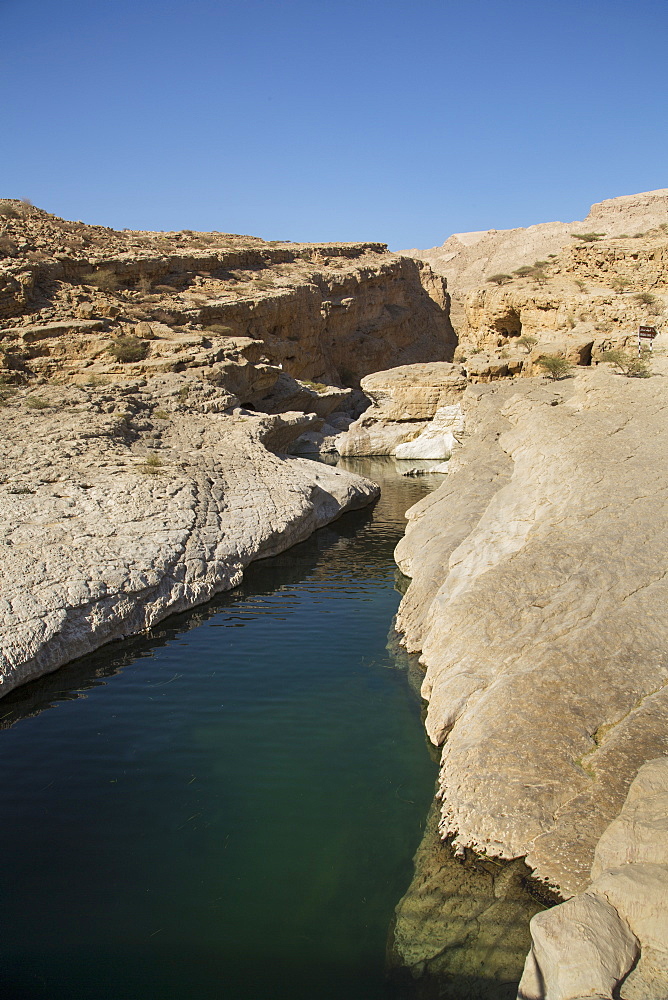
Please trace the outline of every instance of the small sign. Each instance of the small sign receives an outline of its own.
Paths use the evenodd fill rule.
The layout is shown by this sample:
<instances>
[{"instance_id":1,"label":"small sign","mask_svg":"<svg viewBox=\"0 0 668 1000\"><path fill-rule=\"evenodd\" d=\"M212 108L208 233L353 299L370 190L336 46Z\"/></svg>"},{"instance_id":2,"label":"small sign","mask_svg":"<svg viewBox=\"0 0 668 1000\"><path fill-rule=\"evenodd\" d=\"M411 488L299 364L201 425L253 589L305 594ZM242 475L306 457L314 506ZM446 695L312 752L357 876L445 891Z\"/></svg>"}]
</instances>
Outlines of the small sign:
<instances>
[{"instance_id":1,"label":"small sign","mask_svg":"<svg viewBox=\"0 0 668 1000\"><path fill-rule=\"evenodd\" d=\"M641 352L642 341L649 342L649 349L651 353L653 350L653 341L657 334L656 328L648 326L639 326L638 331L638 351L639 357Z\"/></svg>"}]
</instances>

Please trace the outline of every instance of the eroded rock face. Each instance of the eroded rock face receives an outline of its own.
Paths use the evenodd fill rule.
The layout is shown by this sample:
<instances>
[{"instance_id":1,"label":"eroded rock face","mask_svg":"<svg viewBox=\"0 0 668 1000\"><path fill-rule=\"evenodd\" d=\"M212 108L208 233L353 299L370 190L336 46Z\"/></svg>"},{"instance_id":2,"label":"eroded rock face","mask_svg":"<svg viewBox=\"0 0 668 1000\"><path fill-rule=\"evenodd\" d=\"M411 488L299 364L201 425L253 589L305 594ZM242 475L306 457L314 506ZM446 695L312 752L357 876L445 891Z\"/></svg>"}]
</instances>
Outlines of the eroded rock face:
<instances>
[{"instance_id":1,"label":"eroded rock face","mask_svg":"<svg viewBox=\"0 0 668 1000\"><path fill-rule=\"evenodd\" d=\"M376 455L396 455L398 447L419 439L421 443L412 449L444 452L446 434L456 432L460 417L449 408L457 407L466 384L465 371L459 366L443 362L398 367L369 375L362 380L361 386L373 405L337 439L336 445L340 454L345 456ZM444 454L404 454L405 458L447 458L450 452ZM439 410L441 414L438 427L427 429Z\"/></svg>"},{"instance_id":2,"label":"eroded rock face","mask_svg":"<svg viewBox=\"0 0 668 1000\"><path fill-rule=\"evenodd\" d=\"M283 454L295 438L321 419L302 413L265 416L242 411L220 412L230 402L224 391L182 377L169 375L111 386L50 386L40 394L23 389L7 397L0 414L3 477L0 485L2 597L0 604L0 695L107 642L144 630L171 613L184 610L238 584L249 561L285 550L346 510L365 505L379 493L376 485L342 471Z\"/></svg>"},{"instance_id":3,"label":"eroded rock face","mask_svg":"<svg viewBox=\"0 0 668 1000\"><path fill-rule=\"evenodd\" d=\"M540 354L561 353L574 364L587 365L606 349L634 347L638 325L661 325L668 305L668 189L609 200L594 206L583 223L547 223L521 229L452 235L440 249L407 252L430 263L434 269L447 278L451 301L451 319L460 344L453 360L463 363L471 379L485 382L499 376L499 365L506 364L504 374L533 375L539 373L535 363ZM517 343L521 336L533 338L538 342L528 357Z\"/></svg>"},{"instance_id":4,"label":"eroded rock face","mask_svg":"<svg viewBox=\"0 0 668 1000\"><path fill-rule=\"evenodd\" d=\"M270 392L281 371L300 379L346 386L357 385L360 377L393 364L451 358L457 342L448 319L449 305L444 279L422 262L388 253L385 245L376 243L326 244L269 243L256 238L217 233L126 233L68 221L4 200L0 226L0 346L3 350L2 374L14 378L37 376L75 381L83 376L133 376L189 370L228 388L242 403L255 405ZM141 340L139 356L131 358L113 354L122 336Z\"/></svg>"},{"instance_id":5,"label":"eroded rock face","mask_svg":"<svg viewBox=\"0 0 668 1000\"><path fill-rule=\"evenodd\" d=\"M587 996L608 997L618 996L625 1000L664 1000L668 990L668 842L665 835L668 824L668 755L645 764L634 779L620 814L605 831L598 844L591 873L593 881L586 890L569 901L531 919L532 944L519 989L518 1000L569 1000Z\"/></svg>"},{"instance_id":6,"label":"eroded rock face","mask_svg":"<svg viewBox=\"0 0 668 1000\"><path fill-rule=\"evenodd\" d=\"M440 780L441 832L464 846L507 858L525 856L537 875L570 896L586 884L597 840L622 805L629 785L643 763L668 749L668 683L666 591L668 465L663 454L666 436L663 378L623 379L602 366L552 386L525 381L469 388L463 398L470 438L452 461L459 470L409 513L409 530L397 550L398 566L413 579L398 616L410 649L422 649L426 673L422 694L429 701L427 728L432 741L443 745ZM475 464L481 453L488 457L480 469Z\"/></svg>"},{"instance_id":7,"label":"eroded rock face","mask_svg":"<svg viewBox=\"0 0 668 1000\"><path fill-rule=\"evenodd\" d=\"M592 206L588 215L580 222L565 223L557 222L543 223L524 228L453 234L442 246L426 250L410 250L405 252L428 261L441 273L447 275L453 287L464 289L480 285L492 274L510 272L524 265L531 265L538 259L546 258L574 244L577 234L597 233L620 238L653 229L666 222L668 215L668 188L605 200Z\"/></svg>"}]
</instances>

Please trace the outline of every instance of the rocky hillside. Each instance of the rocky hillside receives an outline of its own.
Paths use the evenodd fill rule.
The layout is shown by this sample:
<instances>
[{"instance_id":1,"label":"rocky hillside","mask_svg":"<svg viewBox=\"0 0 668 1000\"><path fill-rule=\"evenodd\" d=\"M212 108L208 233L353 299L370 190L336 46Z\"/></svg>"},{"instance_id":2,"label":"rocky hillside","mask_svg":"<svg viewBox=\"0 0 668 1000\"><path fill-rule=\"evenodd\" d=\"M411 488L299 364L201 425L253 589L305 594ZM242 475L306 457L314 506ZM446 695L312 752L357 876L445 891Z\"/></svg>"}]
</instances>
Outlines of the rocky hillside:
<instances>
[{"instance_id":1,"label":"rocky hillside","mask_svg":"<svg viewBox=\"0 0 668 1000\"><path fill-rule=\"evenodd\" d=\"M610 199L593 205L584 220L570 223L554 222L537 224L526 228L459 233L450 236L442 246L424 250L409 250L404 253L429 262L440 273L447 276L451 287L467 290L483 283L494 274L513 271L521 266L531 266L537 260L558 254L579 239L588 236L606 236L612 238L642 238L645 233L668 222L668 188Z\"/></svg>"},{"instance_id":2,"label":"rocky hillside","mask_svg":"<svg viewBox=\"0 0 668 1000\"><path fill-rule=\"evenodd\" d=\"M395 363L407 363L451 357L455 347L444 280L423 263L387 253L385 245L369 243L325 245L270 243L255 238L216 233L153 233L119 232L60 219L19 202L0 201L0 374L12 382L32 382L35 378L74 381L95 377L180 372L225 387L243 403L256 403L269 393L281 370L299 379L354 387L362 376Z\"/></svg>"},{"instance_id":3,"label":"rocky hillside","mask_svg":"<svg viewBox=\"0 0 668 1000\"><path fill-rule=\"evenodd\" d=\"M544 353L562 353L573 363L587 365L609 347L627 347L636 341L638 324L661 327L668 302L668 189L610 200L593 206L589 215L582 223L550 223L510 231L460 234L450 237L442 247L426 251L410 251L446 276L452 300L451 317L460 345L454 359L463 363L471 376L483 381L512 374L536 374L535 360ZM531 338L535 343L517 344L521 337Z\"/></svg>"}]
</instances>

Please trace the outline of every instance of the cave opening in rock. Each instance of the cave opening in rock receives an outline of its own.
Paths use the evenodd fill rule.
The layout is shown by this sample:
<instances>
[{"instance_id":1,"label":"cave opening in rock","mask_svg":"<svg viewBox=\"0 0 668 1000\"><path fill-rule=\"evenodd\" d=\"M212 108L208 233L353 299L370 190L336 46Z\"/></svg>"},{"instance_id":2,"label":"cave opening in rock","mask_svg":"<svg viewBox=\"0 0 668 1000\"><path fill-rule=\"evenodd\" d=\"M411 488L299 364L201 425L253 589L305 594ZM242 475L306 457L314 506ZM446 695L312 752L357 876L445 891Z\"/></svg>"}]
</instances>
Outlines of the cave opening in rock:
<instances>
[{"instance_id":1,"label":"cave opening in rock","mask_svg":"<svg viewBox=\"0 0 668 1000\"><path fill-rule=\"evenodd\" d=\"M503 336L508 338L521 336L522 332L522 325L519 313L514 310L509 310L505 313L495 320L495 330Z\"/></svg>"}]
</instances>

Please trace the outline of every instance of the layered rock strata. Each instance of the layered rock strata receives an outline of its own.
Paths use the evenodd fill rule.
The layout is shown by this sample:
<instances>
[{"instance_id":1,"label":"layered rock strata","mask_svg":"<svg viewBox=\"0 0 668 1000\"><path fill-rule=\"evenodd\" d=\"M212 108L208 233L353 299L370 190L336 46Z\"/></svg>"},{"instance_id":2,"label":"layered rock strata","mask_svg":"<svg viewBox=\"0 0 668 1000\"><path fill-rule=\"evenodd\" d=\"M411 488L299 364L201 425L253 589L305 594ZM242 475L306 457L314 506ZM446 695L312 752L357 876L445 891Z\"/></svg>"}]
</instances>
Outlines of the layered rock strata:
<instances>
[{"instance_id":1,"label":"layered rock strata","mask_svg":"<svg viewBox=\"0 0 668 1000\"><path fill-rule=\"evenodd\" d=\"M119 382L112 386L51 386L39 393L24 389L6 396L0 414L2 459L0 564L2 571L0 611L0 694L113 640L147 629L169 614L187 609L240 582L245 567L253 560L283 551L346 510L358 508L377 497L378 487L360 477L284 454L294 438L320 419L303 413L261 416L248 411L216 412L215 397L223 392L173 374L146 380Z\"/></svg>"},{"instance_id":2,"label":"layered rock strata","mask_svg":"<svg viewBox=\"0 0 668 1000\"><path fill-rule=\"evenodd\" d=\"M486 380L508 374L536 375L536 361L541 354L563 353L575 364L588 364L608 348L632 346L639 325L662 326L668 301L668 189L608 200L594 206L584 222L542 224L523 229L452 235L441 248L423 251L407 251L447 278L452 299L451 317L460 345L454 360L465 365L470 374ZM517 342L523 336L538 341L524 349Z\"/></svg>"},{"instance_id":3,"label":"layered rock strata","mask_svg":"<svg viewBox=\"0 0 668 1000\"><path fill-rule=\"evenodd\" d=\"M443 279L422 262L388 253L383 243L319 244L268 243L259 239L218 233L150 233L120 232L59 219L40 210L0 201L0 324L1 373L10 378L54 377L71 380L92 376L137 375L186 370L224 386L244 403L256 403L275 383L281 370L300 379L340 385L357 385L360 377L388 365L451 358L456 342L448 317L449 302ZM119 337L140 340L134 357L124 356Z\"/></svg>"},{"instance_id":4,"label":"layered rock strata","mask_svg":"<svg viewBox=\"0 0 668 1000\"><path fill-rule=\"evenodd\" d=\"M421 650L426 672L422 693L429 703L426 725L432 741L443 747L440 776L441 834L454 836L455 844L504 858L524 857L537 875L568 897L586 885L595 847L604 828L619 811L630 783L643 763L668 749L668 674L665 564L667 531L664 378L626 379L601 366L551 386L526 380L470 387L463 396L469 438L452 461L456 468L442 487L410 511L408 530L396 553L399 567L413 579L397 619L409 649ZM663 360L656 365L664 377L668 367Z\"/></svg>"},{"instance_id":5,"label":"layered rock strata","mask_svg":"<svg viewBox=\"0 0 668 1000\"><path fill-rule=\"evenodd\" d=\"M336 448L341 456L379 455L393 455L404 458L448 458L454 445L456 432L461 429L461 415L460 400L467 383L464 368L444 362L399 367L375 373L362 379L361 388L373 404L335 440Z\"/></svg>"}]
</instances>

